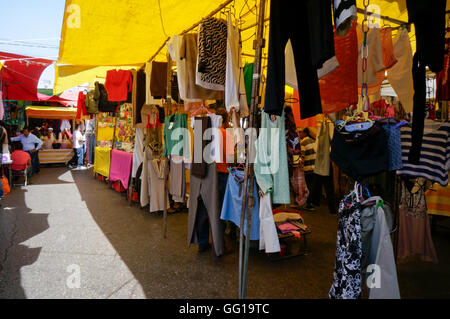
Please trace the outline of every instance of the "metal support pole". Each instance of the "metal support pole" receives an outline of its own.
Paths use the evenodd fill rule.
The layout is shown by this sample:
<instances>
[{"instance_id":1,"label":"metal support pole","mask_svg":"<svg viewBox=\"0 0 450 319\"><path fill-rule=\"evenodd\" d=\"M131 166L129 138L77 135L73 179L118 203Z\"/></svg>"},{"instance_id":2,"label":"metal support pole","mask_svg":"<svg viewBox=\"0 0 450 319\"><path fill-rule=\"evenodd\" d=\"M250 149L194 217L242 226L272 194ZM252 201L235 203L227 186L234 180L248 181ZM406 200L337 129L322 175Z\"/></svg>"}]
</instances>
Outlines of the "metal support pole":
<instances>
[{"instance_id":1,"label":"metal support pole","mask_svg":"<svg viewBox=\"0 0 450 319\"><path fill-rule=\"evenodd\" d=\"M244 299L246 296L248 264L251 226L251 211L254 205L253 191L254 183L253 160L253 147L254 141L252 131L248 136L247 153L244 180L244 191L242 200L241 217L239 263L239 299ZM257 37L254 43L255 57L253 72L252 93L249 122L249 129L255 129L256 117L260 100L259 95L261 72L261 65L262 49L264 46L264 21L266 0L260 0L257 33ZM245 245L243 243L243 230L244 218L247 218ZM247 206L248 201L248 210Z\"/></svg>"},{"instance_id":2,"label":"metal support pole","mask_svg":"<svg viewBox=\"0 0 450 319\"><path fill-rule=\"evenodd\" d=\"M167 214L168 184L168 177L170 160L169 159L170 154L167 155L169 156L165 158L164 175L164 199L163 222L163 237L167 239ZM171 87L172 73L171 58L169 53L167 53L167 81L166 104L166 113L168 117L171 110Z\"/></svg>"}]
</instances>

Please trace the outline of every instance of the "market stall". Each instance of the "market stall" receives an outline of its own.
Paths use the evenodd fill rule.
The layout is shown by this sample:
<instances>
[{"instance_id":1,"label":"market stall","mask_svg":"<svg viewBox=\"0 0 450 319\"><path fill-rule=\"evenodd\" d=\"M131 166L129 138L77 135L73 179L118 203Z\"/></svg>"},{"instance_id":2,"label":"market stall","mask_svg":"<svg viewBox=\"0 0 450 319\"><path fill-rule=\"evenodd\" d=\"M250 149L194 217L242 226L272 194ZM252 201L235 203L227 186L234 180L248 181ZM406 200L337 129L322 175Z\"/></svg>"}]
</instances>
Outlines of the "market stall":
<instances>
[{"instance_id":1,"label":"market stall","mask_svg":"<svg viewBox=\"0 0 450 319\"><path fill-rule=\"evenodd\" d=\"M140 204L152 213L164 212L163 235L167 233L167 209L171 202L185 203L188 192L188 244L198 244L200 250L208 248L210 231L215 254L220 257L225 251L221 226L224 220L239 228L239 297L245 299L250 240L259 240L259 250L278 256L297 255L289 242L313 237L314 231L308 227L302 211L310 196L319 206L324 186L330 213L338 216L335 269L329 296L333 298L360 298L363 287L362 273L369 264L378 264L378 254L372 250L382 245L385 266L389 269L389 281L378 291L368 289L370 298L399 298L396 259L427 252L412 249L423 239L412 230L429 235L428 216L424 200L424 187L416 185L418 177L429 179L443 186L448 184L447 160L448 136L447 110L426 99L429 73L439 73L444 67L441 54L446 53L445 71L449 71L448 48L444 52L445 3L437 0L432 6L404 4L402 8L388 1L373 1L385 14L373 12L368 1L333 1L333 9L319 1L300 2L301 9L294 12L288 3L262 0L246 9L247 1L218 1L198 2L189 7L175 5L178 1L167 1L156 15L150 8L151 4L142 2L134 9L142 19L130 21L128 15L114 16L103 15L94 21L87 16L99 4L80 1L86 8L80 13L87 22L81 31L63 26L60 62L97 66L142 64L133 70L116 68L102 69L105 82L104 89L97 82L86 98L94 114L99 112L94 172L118 181L127 187L131 168L132 186L139 195ZM299 128L315 128L314 145L306 155ZM227 133L205 139L209 128L230 133L235 145L229 155L224 148L228 140ZM104 40L94 49L84 46L79 32ZM398 96L395 102L381 98L383 84L389 83ZM117 12L128 12L120 1L111 1L102 4L105 13L113 6ZM334 169L342 179L340 195L334 189ZM124 25L134 29L137 33L114 37ZM104 112L133 114L132 120L121 120ZM376 229L375 235L365 233L359 225L368 222ZM419 22L428 14L439 14L426 27ZM430 260L437 261L432 240L429 236L425 239L432 254ZM256 143L256 161L247 156ZM307 173L306 156L313 156L311 168ZM446 90L449 82L447 72L442 83ZM225 164L224 158L231 154L234 161ZM412 207L413 198L420 200L420 206ZM77 73L65 72L75 82ZM164 17L171 22L159 29ZM254 58L253 63L244 63L245 57ZM245 136L242 129L256 129ZM319 30L313 27L313 22L324 27ZM125 105L126 111L117 110L118 105ZM439 153L436 157L429 152L437 149ZM428 41L427 32L436 37ZM287 205L295 205L298 210L292 210ZM350 248L345 238L352 238ZM346 275L346 265L353 271ZM137 130L133 136L130 124ZM150 21L142 27L141 20ZM286 85L292 93L288 98ZM179 101L183 109L175 108ZM353 286L345 287L350 279ZM433 123L426 123L424 115Z\"/></svg>"},{"instance_id":2,"label":"market stall","mask_svg":"<svg viewBox=\"0 0 450 319\"><path fill-rule=\"evenodd\" d=\"M38 106L27 106L26 109L27 123L29 118L45 119L52 120L75 120L77 112L76 108L72 107L60 107ZM60 148L58 149L55 148L51 149L41 149L38 154L40 163L45 164L66 163L71 160L74 154L72 147L71 149Z\"/></svg>"}]
</instances>

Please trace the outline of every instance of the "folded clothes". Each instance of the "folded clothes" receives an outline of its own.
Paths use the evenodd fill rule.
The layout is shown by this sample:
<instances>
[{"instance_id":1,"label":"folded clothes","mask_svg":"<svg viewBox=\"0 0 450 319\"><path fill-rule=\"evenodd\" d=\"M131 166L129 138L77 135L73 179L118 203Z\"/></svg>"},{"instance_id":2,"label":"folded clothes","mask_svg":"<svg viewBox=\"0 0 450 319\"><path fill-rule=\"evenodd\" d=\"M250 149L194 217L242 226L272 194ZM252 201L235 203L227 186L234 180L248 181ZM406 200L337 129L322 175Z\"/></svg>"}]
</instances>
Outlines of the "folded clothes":
<instances>
[{"instance_id":1,"label":"folded clothes","mask_svg":"<svg viewBox=\"0 0 450 319\"><path fill-rule=\"evenodd\" d=\"M274 214L274 220L276 223L280 223L285 222L291 220L302 220L302 219L301 215L297 213L281 212L280 213Z\"/></svg>"},{"instance_id":2,"label":"folded clothes","mask_svg":"<svg viewBox=\"0 0 450 319\"><path fill-rule=\"evenodd\" d=\"M286 223L282 223L278 225L277 226L277 227L283 234L291 232L296 231L301 228L296 226L289 222L284 222Z\"/></svg>"}]
</instances>

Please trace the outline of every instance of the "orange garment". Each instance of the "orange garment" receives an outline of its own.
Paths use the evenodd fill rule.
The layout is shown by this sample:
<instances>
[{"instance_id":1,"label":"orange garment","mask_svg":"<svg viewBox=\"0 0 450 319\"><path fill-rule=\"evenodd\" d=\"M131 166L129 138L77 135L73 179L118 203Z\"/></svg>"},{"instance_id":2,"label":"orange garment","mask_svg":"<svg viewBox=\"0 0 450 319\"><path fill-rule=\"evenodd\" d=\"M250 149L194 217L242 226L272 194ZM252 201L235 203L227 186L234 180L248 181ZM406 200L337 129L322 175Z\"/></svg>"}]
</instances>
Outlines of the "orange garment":
<instances>
[{"instance_id":1,"label":"orange garment","mask_svg":"<svg viewBox=\"0 0 450 319\"><path fill-rule=\"evenodd\" d=\"M397 59L395 58L393 49L392 32L391 27L380 29L380 37L382 48L383 64L386 70L390 68L397 63ZM376 73L376 83L372 84L368 84L368 95L377 95L381 89L381 85L385 78L385 70ZM360 95L360 87L358 93Z\"/></svg>"},{"instance_id":2,"label":"orange garment","mask_svg":"<svg viewBox=\"0 0 450 319\"><path fill-rule=\"evenodd\" d=\"M380 31L380 36L382 45L383 57L383 65L384 63L386 69L388 69L392 67L396 62L397 64L397 60L394 55L393 46L392 35L392 31L390 27L385 27L387 28L382 28Z\"/></svg>"},{"instance_id":3,"label":"orange garment","mask_svg":"<svg viewBox=\"0 0 450 319\"><path fill-rule=\"evenodd\" d=\"M299 94L298 90L294 89L293 98L296 102L295 101L292 105L292 109L295 123L297 128L300 127L304 128L305 127L317 127L317 125L316 116L311 117L306 119L301 119L300 112Z\"/></svg>"},{"instance_id":4,"label":"orange garment","mask_svg":"<svg viewBox=\"0 0 450 319\"><path fill-rule=\"evenodd\" d=\"M194 112L200 108L203 102L201 101L196 102L192 102L184 101L184 110L189 113Z\"/></svg>"},{"instance_id":5,"label":"orange garment","mask_svg":"<svg viewBox=\"0 0 450 319\"><path fill-rule=\"evenodd\" d=\"M319 80L321 98L322 102L322 110L323 114L333 113L346 108L351 105L357 104L358 100L357 68L358 48L356 29L356 22L354 22L351 29L345 37L338 37L334 34L335 48L335 54L340 66L330 74Z\"/></svg>"},{"instance_id":6,"label":"orange garment","mask_svg":"<svg viewBox=\"0 0 450 319\"><path fill-rule=\"evenodd\" d=\"M221 163L217 162L216 161L217 172L224 173L229 173L228 168L228 164L226 161L228 153L227 152L227 140L229 144L231 141L231 137L228 135L227 137L227 130L220 126L220 130L222 135L222 150L221 157L222 161ZM234 151L233 154L234 156Z\"/></svg>"}]
</instances>

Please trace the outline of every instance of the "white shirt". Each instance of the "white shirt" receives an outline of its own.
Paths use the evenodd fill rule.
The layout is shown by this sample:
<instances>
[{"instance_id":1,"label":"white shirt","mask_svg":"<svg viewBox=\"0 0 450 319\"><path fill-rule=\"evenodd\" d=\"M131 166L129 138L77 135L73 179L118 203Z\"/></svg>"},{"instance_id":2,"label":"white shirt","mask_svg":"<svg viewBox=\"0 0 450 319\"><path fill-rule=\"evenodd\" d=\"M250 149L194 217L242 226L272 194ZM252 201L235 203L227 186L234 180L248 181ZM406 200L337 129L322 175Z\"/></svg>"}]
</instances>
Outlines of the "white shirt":
<instances>
[{"instance_id":1,"label":"white shirt","mask_svg":"<svg viewBox=\"0 0 450 319\"><path fill-rule=\"evenodd\" d=\"M11 141L19 141L22 143L24 152L25 151L30 151L34 149L39 150L41 147L43 143L44 142L34 135L34 134L31 133L27 136L26 136L22 134L18 136L14 137L11 138ZM38 143L37 147L34 145Z\"/></svg>"},{"instance_id":2,"label":"white shirt","mask_svg":"<svg viewBox=\"0 0 450 319\"><path fill-rule=\"evenodd\" d=\"M83 142L78 141L81 139L83 141L84 141L84 137L80 130L75 130L73 133L73 148L79 148L83 146Z\"/></svg>"}]
</instances>

